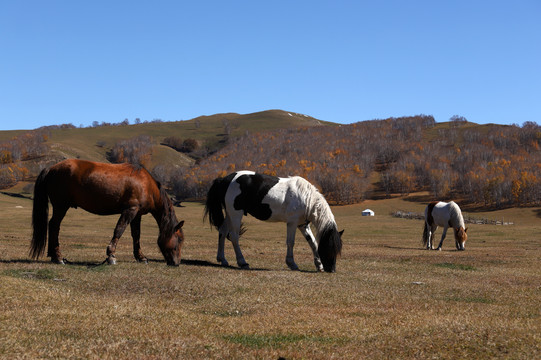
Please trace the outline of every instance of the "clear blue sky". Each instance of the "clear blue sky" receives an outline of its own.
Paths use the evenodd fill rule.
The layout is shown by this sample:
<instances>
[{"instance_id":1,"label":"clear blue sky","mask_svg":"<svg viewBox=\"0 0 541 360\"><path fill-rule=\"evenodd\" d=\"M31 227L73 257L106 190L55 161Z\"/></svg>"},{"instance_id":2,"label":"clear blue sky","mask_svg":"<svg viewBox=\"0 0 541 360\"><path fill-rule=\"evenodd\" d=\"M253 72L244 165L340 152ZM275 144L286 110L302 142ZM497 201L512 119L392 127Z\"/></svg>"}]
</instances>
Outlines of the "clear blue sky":
<instances>
[{"instance_id":1,"label":"clear blue sky","mask_svg":"<svg viewBox=\"0 0 541 360\"><path fill-rule=\"evenodd\" d=\"M172 121L225 112L247 113L271 109L281 109L310 115L323 120L346 123L372 119L430 113L440 123L457 114L477 123L521 124L526 121L541 123L541 0L495 1L468 0L440 1L313 1L280 0L270 1L148 1L0 0L0 129L28 129L64 123L88 126L94 121L117 122L129 119Z\"/></svg>"}]
</instances>

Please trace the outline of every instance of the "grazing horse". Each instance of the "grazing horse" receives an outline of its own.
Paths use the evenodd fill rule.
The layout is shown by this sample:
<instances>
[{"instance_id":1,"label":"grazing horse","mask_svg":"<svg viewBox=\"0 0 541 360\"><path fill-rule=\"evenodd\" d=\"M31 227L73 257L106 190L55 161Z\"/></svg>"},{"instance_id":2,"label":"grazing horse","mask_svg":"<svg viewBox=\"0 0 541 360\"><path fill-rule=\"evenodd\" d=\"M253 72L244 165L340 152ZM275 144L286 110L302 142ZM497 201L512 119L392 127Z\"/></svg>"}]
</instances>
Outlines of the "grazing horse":
<instances>
[{"instance_id":1,"label":"grazing horse","mask_svg":"<svg viewBox=\"0 0 541 360\"><path fill-rule=\"evenodd\" d=\"M217 260L224 266L229 266L224 254L224 243L226 237L231 241L235 251L237 263L241 268L248 268L239 246L239 238L243 231L241 221L243 215L249 214L260 220L287 223L287 250L286 263L291 270L299 270L294 260L293 251L296 229L298 228L307 240L313 252L315 266L318 271L335 272L336 258L340 255L342 244L341 238L343 231L338 232L334 217L328 204L324 198L312 184L300 177L281 178L257 173L250 171L239 171L222 178L215 179L209 189L205 207L205 217L209 216L209 223L219 231L219 238ZM310 228L310 222L315 226L317 241Z\"/></svg>"},{"instance_id":2,"label":"grazing horse","mask_svg":"<svg viewBox=\"0 0 541 360\"><path fill-rule=\"evenodd\" d=\"M441 250L442 245L449 227L452 227L454 231L456 250L465 250L465 243L467 239L467 228L465 228L464 221L460 208L456 203L452 201L448 203L435 201L430 203L425 210L425 223L422 241L424 246L428 249L433 249L433 245L434 233L439 225L443 227L443 233L439 244L437 250Z\"/></svg>"},{"instance_id":3,"label":"grazing horse","mask_svg":"<svg viewBox=\"0 0 541 360\"><path fill-rule=\"evenodd\" d=\"M33 209L32 215L33 233L31 244L30 255L35 259L42 255L47 241L47 229L49 234L48 255L53 263L64 264L60 250L58 238L61 222L69 208L81 208L94 214L103 215L121 214L106 252L108 264L116 264L115 253L117 243L129 223L133 240L133 252L136 260L142 262L147 261L140 248L140 232L141 216L150 212L157 221L159 228L158 245L168 265L179 266L184 237L182 229L184 221L178 222L170 199L161 185L144 168L126 164L109 164L73 159L68 159L42 170L35 183ZM53 215L48 223L49 199L52 205Z\"/></svg>"}]
</instances>

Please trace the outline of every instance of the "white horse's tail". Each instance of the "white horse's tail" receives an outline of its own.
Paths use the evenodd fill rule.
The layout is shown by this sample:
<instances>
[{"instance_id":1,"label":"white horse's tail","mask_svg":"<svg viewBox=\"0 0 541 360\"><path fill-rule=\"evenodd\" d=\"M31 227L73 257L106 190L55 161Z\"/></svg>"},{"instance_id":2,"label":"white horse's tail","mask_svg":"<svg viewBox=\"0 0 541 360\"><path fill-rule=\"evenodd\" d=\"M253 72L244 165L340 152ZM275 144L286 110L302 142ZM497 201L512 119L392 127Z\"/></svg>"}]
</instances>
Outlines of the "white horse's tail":
<instances>
[{"instance_id":1,"label":"white horse's tail","mask_svg":"<svg viewBox=\"0 0 541 360\"><path fill-rule=\"evenodd\" d=\"M426 221L424 223L424 228L423 232L422 241L423 247L426 247L428 243L429 239L429 234L428 225Z\"/></svg>"},{"instance_id":2,"label":"white horse's tail","mask_svg":"<svg viewBox=\"0 0 541 360\"><path fill-rule=\"evenodd\" d=\"M430 240L429 238L430 234L429 226L432 226L434 222L433 215L432 217L432 212L434 208L438 202L436 201L432 201L434 202L429 203L425 210L425 217L423 234L422 241L424 247L426 247Z\"/></svg>"}]
</instances>

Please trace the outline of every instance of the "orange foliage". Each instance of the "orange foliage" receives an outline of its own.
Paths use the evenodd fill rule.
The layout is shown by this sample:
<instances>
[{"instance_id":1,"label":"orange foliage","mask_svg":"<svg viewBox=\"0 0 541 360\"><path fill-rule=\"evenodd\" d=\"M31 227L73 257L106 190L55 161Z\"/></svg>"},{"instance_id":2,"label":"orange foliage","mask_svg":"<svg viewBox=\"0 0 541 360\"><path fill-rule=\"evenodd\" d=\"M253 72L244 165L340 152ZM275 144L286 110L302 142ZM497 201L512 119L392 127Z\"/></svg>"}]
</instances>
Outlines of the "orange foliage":
<instances>
[{"instance_id":1,"label":"orange foliage","mask_svg":"<svg viewBox=\"0 0 541 360\"><path fill-rule=\"evenodd\" d=\"M249 135L236 140L210 158L204 159L192 169L203 184L199 184L191 176L186 178L193 188L192 194L198 193L215 177L242 168L279 176L301 175L314 183L330 201L341 204L361 201L369 193L374 190L371 175L375 170L381 174L380 186L387 194L396 193L406 194L414 191L429 190L435 198L442 198L460 196L471 202L482 202L486 205L499 206L510 204L541 204L541 132L536 124L506 127L496 126L479 130L471 127L439 126L437 131L430 131L429 142L425 130L434 126L433 116L418 116L362 122L350 125L313 127L301 129L287 129Z\"/></svg>"}]
</instances>

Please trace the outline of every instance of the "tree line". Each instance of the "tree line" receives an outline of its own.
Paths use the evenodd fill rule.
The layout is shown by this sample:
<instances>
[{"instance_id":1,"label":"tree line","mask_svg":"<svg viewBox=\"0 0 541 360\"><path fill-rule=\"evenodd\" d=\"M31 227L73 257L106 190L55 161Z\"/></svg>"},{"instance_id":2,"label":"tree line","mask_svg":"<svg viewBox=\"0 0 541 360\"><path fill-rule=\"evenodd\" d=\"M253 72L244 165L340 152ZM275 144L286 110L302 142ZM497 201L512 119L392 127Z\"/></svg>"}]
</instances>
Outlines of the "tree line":
<instances>
[{"instance_id":1,"label":"tree line","mask_svg":"<svg viewBox=\"0 0 541 360\"><path fill-rule=\"evenodd\" d=\"M230 142L227 146L190 168L179 169L170 176L170 186L179 198L203 198L210 183L216 176L223 176L236 170L248 169L272 175L284 176L299 175L316 184L329 201L338 204L347 204L359 202L379 191L388 196L426 190L436 199L459 198L464 201L490 207L541 205L541 128L535 123L529 122L522 125L502 126L493 125L479 126L468 123L464 117L455 116L448 124L436 126L433 116L419 115L413 116L361 122L349 125L287 129L248 135Z\"/></svg>"},{"instance_id":2,"label":"tree line","mask_svg":"<svg viewBox=\"0 0 541 360\"><path fill-rule=\"evenodd\" d=\"M38 129L40 130L31 131L24 133L0 144L0 188L5 188L16 185L18 181L27 179L31 175L29 169L22 165L22 162L38 158L47 153L48 149L45 143L49 136L49 131L46 129Z\"/></svg>"},{"instance_id":3,"label":"tree line","mask_svg":"<svg viewBox=\"0 0 541 360\"><path fill-rule=\"evenodd\" d=\"M436 199L456 199L489 207L541 205L541 128L537 123L527 122L520 126L476 125L459 116L452 117L449 123L437 124L431 115L412 116L360 122L348 125L283 129L259 133L247 133L238 139L229 137L223 148L213 152L205 151L205 146L194 139L164 138L160 142L179 151L185 152L197 159L192 167L156 166L154 173L159 181L167 185L178 199L203 199L212 180L237 170L247 169L278 176L302 176L316 185L331 203L340 204L356 203L375 196L405 195L422 190L428 191ZM41 156L48 151L45 142L49 136L47 128L41 128L0 144L0 187L7 187L30 175L22 165L22 161ZM130 162L149 167L154 140L150 136L143 135L117 142L106 154L110 162Z\"/></svg>"}]
</instances>

